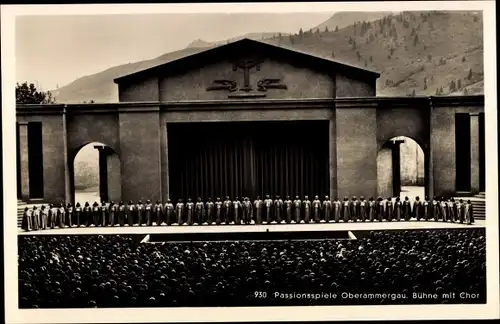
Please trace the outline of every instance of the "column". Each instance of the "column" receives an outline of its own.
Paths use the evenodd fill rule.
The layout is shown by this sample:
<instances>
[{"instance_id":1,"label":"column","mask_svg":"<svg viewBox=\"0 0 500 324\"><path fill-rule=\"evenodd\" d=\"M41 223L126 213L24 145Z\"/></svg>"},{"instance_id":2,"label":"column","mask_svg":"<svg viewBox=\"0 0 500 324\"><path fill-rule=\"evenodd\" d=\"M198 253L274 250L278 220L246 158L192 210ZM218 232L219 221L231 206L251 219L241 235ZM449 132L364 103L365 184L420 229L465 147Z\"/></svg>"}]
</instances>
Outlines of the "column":
<instances>
[{"instance_id":1,"label":"column","mask_svg":"<svg viewBox=\"0 0 500 324\"><path fill-rule=\"evenodd\" d=\"M337 152L336 141L337 137L336 130L336 126L335 111L332 111L334 115L330 118L329 123L329 186L330 190L329 194L331 199L335 199L338 195L337 188Z\"/></svg>"},{"instance_id":2,"label":"column","mask_svg":"<svg viewBox=\"0 0 500 324\"><path fill-rule=\"evenodd\" d=\"M29 185L29 158L28 135L28 122L19 122L19 140L20 160L20 165L17 167L20 168L21 176L21 190L22 200L25 201L29 200L30 196Z\"/></svg>"},{"instance_id":3,"label":"column","mask_svg":"<svg viewBox=\"0 0 500 324\"><path fill-rule=\"evenodd\" d=\"M169 178L168 143L168 132L167 127L168 127L166 122L160 118L160 145L161 153L160 151L161 157L160 155L161 161L161 198L164 205L170 197L169 188Z\"/></svg>"},{"instance_id":4,"label":"column","mask_svg":"<svg viewBox=\"0 0 500 324\"><path fill-rule=\"evenodd\" d=\"M98 147L97 145L93 147L98 150L99 154L99 194L102 202L103 201L108 201L108 195L107 174L107 151L105 146L99 145Z\"/></svg>"},{"instance_id":5,"label":"column","mask_svg":"<svg viewBox=\"0 0 500 324\"><path fill-rule=\"evenodd\" d=\"M470 168L471 176L471 194L477 194L480 189L480 163L479 140L479 114L475 113L470 115L470 129L471 159L471 170Z\"/></svg>"},{"instance_id":6,"label":"column","mask_svg":"<svg viewBox=\"0 0 500 324\"><path fill-rule=\"evenodd\" d=\"M401 192L401 175L400 146L405 141L403 140L396 140L392 141L392 155L393 189L393 196L398 197L400 196Z\"/></svg>"}]
</instances>

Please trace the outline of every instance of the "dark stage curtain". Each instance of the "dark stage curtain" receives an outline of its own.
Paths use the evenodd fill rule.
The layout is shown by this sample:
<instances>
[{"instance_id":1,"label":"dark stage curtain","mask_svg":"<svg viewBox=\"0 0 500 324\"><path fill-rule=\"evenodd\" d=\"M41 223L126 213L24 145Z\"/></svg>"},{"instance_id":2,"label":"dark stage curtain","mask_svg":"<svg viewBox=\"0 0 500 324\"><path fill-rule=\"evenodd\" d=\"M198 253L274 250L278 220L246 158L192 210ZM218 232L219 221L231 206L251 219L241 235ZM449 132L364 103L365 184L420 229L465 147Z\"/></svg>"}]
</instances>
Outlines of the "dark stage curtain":
<instances>
[{"instance_id":1,"label":"dark stage curtain","mask_svg":"<svg viewBox=\"0 0 500 324\"><path fill-rule=\"evenodd\" d=\"M328 168L329 157L328 142L328 122L292 122L288 123L262 122L250 123L237 122L233 123L198 123L168 124L170 184L170 195L173 200L202 197L205 201L208 197L224 199L227 195L231 198L248 196L253 199L258 195L263 196L267 194L285 196L327 194L329 189Z\"/></svg>"}]
</instances>

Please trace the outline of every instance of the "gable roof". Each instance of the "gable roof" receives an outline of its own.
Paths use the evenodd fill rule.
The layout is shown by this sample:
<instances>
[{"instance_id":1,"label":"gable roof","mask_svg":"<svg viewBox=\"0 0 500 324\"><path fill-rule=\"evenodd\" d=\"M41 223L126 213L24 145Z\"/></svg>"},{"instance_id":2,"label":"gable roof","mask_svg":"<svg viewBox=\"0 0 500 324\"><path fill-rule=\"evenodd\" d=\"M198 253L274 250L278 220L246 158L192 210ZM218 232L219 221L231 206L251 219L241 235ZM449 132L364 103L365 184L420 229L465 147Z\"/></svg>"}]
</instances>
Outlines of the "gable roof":
<instances>
[{"instance_id":1,"label":"gable roof","mask_svg":"<svg viewBox=\"0 0 500 324\"><path fill-rule=\"evenodd\" d=\"M258 52L271 52L279 56L287 56L292 58L298 60L323 67L327 69L334 69L338 71L343 71L351 75L355 75L359 78L368 79L377 79L380 75L379 73L350 65L293 49L286 48L270 44L255 40L245 38L237 41L203 50L200 52L185 56L153 67L113 79L116 84L124 83L136 78L140 78L153 75L161 71L167 70L171 68L176 68L188 66L193 63L201 61L205 59L214 59L228 52L244 52L252 49Z\"/></svg>"}]
</instances>

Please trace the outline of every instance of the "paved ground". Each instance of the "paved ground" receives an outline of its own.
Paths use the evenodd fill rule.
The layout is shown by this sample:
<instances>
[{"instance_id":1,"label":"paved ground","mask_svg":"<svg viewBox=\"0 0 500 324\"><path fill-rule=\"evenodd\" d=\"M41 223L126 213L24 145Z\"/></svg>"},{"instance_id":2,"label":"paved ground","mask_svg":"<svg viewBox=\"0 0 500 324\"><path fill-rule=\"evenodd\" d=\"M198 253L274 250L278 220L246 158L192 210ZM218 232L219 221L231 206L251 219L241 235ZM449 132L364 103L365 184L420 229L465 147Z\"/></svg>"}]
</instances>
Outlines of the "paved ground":
<instances>
[{"instance_id":1,"label":"paved ground","mask_svg":"<svg viewBox=\"0 0 500 324\"><path fill-rule=\"evenodd\" d=\"M414 220L409 222L398 222L394 221L390 222L360 222L352 223L306 224L252 225L218 225L190 226L186 225L180 226L176 225L168 226L142 226L106 227L70 228L58 229L60 228L31 232L25 232L19 228L19 234L24 235L46 235L61 234L65 235L84 234L159 234L186 233L218 233L241 232L263 232L268 230L272 232L318 231L335 231L358 230L419 229L471 228L481 228L485 227L485 220L479 220L471 225L430 221L427 222Z\"/></svg>"}]
</instances>

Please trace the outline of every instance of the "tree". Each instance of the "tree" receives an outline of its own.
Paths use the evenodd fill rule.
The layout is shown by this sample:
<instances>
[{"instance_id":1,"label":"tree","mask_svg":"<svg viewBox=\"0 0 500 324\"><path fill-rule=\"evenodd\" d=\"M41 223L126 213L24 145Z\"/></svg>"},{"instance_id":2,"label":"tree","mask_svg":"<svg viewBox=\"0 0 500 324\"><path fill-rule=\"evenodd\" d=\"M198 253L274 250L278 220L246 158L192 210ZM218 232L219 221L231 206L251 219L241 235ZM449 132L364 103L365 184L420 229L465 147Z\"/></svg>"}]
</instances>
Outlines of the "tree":
<instances>
[{"instance_id":1,"label":"tree","mask_svg":"<svg viewBox=\"0 0 500 324\"><path fill-rule=\"evenodd\" d=\"M415 47L418 43L419 42L418 35L415 35L413 43L413 44Z\"/></svg>"},{"instance_id":2,"label":"tree","mask_svg":"<svg viewBox=\"0 0 500 324\"><path fill-rule=\"evenodd\" d=\"M467 79L470 80L472 79L472 69L470 69L468 74Z\"/></svg>"},{"instance_id":3,"label":"tree","mask_svg":"<svg viewBox=\"0 0 500 324\"><path fill-rule=\"evenodd\" d=\"M303 31L301 27L299 31L299 36L302 37L303 35Z\"/></svg>"},{"instance_id":4,"label":"tree","mask_svg":"<svg viewBox=\"0 0 500 324\"><path fill-rule=\"evenodd\" d=\"M449 90L450 94L451 92L455 92L456 90L456 84L454 80L452 80L449 86Z\"/></svg>"},{"instance_id":5,"label":"tree","mask_svg":"<svg viewBox=\"0 0 500 324\"><path fill-rule=\"evenodd\" d=\"M458 79L457 82L457 90L461 89L462 88L461 79Z\"/></svg>"},{"instance_id":6,"label":"tree","mask_svg":"<svg viewBox=\"0 0 500 324\"><path fill-rule=\"evenodd\" d=\"M466 58L465 55L462 59L462 62L466 62Z\"/></svg>"},{"instance_id":7,"label":"tree","mask_svg":"<svg viewBox=\"0 0 500 324\"><path fill-rule=\"evenodd\" d=\"M416 96L416 92L414 88L412 91L412 92L411 96L415 97Z\"/></svg>"},{"instance_id":8,"label":"tree","mask_svg":"<svg viewBox=\"0 0 500 324\"><path fill-rule=\"evenodd\" d=\"M338 24L335 29L335 32L338 32L339 31Z\"/></svg>"},{"instance_id":9,"label":"tree","mask_svg":"<svg viewBox=\"0 0 500 324\"><path fill-rule=\"evenodd\" d=\"M294 44L294 39L293 35L289 35L289 40L291 44Z\"/></svg>"},{"instance_id":10,"label":"tree","mask_svg":"<svg viewBox=\"0 0 500 324\"><path fill-rule=\"evenodd\" d=\"M328 27L329 26L325 26L325 31L323 32L328 33L329 32Z\"/></svg>"},{"instance_id":11,"label":"tree","mask_svg":"<svg viewBox=\"0 0 500 324\"><path fill-rule=\"evenodd\" d=\"M21 84L17 83L16 86L16 103L21 104L51 104L55 103L55 98L53 98L50 91L42 92L44 91L38 91L33 83L27 84L29 83L25 82Z\"/></svg>"}]
</instances>

